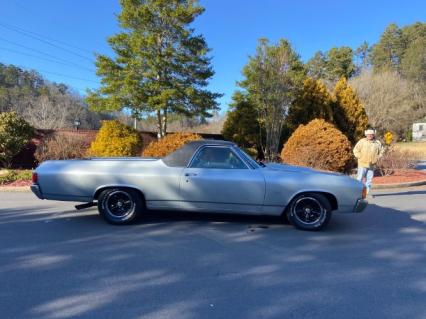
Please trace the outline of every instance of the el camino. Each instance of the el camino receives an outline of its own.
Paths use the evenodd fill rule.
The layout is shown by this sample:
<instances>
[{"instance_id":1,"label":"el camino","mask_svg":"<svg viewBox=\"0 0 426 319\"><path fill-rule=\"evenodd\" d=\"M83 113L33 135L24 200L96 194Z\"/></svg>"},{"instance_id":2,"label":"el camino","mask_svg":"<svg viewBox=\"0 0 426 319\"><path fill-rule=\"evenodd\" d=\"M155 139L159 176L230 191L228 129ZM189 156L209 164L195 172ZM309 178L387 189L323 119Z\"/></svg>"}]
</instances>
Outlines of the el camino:
<instances>
[{"instance_id":1,"label":"el camino","mask_svg":"<svg viewBox=\"0 0 426 319\"><path fill-rule=\"evenodd\" d=\"M164 210L271 215L281 216L300 230L320 230L328 224L333 212L362 212L367 205L365 190L362 183L350 177L338 173L318 171L313 169L280 164L266 164L258 163L233 143L225 141L209 140L201 140L187 143L178 150L163 158L92 158L76 160L45 161L34 172L32 190L39 199L83 202L84 204L75 206L79 209L97 205L100 215L108 222L114 224L127 224L133 222L147 210Z\"/></svg>"}]
</instances>

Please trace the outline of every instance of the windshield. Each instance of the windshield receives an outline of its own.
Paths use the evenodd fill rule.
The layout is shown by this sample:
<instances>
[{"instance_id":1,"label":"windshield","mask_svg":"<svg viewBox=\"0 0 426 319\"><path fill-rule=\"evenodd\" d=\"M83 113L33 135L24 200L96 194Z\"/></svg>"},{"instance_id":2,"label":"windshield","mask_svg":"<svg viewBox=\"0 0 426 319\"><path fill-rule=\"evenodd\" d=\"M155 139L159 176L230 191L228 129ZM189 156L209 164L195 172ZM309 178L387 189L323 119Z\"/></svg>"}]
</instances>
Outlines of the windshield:
<instances>
[{"instance_id":1,"label":"windshield","mask_svg":"<svg viewBox=\"0 0 426 319\"><path fill-rule=\"evenodd\" d=\"M260 165L249 155L241 149L236 147L235 148L243 158L251 167L255 169L260 168Z\"/></svg>"}]
</instances>

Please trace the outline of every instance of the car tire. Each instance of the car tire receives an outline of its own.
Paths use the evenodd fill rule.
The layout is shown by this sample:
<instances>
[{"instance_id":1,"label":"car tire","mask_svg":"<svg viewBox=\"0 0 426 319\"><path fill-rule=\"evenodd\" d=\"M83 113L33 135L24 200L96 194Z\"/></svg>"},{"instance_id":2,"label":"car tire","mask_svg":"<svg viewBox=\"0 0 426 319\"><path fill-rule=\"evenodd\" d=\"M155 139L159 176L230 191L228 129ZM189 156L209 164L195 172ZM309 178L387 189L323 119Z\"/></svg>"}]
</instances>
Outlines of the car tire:
<instances>
[{"instance_id":1,"label":"car tire","mask_svg":"<svg viewBox=\"0 0 426 319\"><path fill-rule=\"evenodd\" d=\"M98 199L98 210L101 216L110 224L119 225L129 224L137 220L144 208L144 203L141 195L136 190L123 188L112 188L102 191Z\"/></svg>"},{"instance_id":2,"label":"car tire","mask_svg":"<svg viewBox=\"0 0 426 319\"><path fill-rule=\"evenodd\" d=\"M298 229L308 231L317 231L323 229L329 222L331 218L332 208L330 203L324 195L316 193L304 193L296 196L291 202L287 210L285 215L290 223Z\"/></svg>"}]
</instances>

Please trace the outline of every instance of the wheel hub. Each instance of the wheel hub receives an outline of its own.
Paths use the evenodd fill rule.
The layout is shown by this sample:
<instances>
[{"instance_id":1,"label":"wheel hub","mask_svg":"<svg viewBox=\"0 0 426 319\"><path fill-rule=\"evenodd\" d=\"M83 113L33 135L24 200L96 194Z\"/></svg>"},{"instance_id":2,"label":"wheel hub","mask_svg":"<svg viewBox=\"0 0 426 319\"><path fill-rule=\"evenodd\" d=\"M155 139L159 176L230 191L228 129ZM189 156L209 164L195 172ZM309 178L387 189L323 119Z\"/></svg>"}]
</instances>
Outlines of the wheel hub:
<instances>
[{"instance_id":1,"label":"wheel hub","mask_svg":"<svg viewBox=\"0 0 426 319\"><path fill-rule=\"evenodd\" d=\"M323 208L319 202L314 198L310 197L302 197L297 201L293 207L294 214L299 221L305 224L313 224L317 222L321 219L324 214Z\"/></svg>"},{"instance_id":2,"label":"wheel hub","mask_svg":"<svg viewBox=\"0 0 426 319\"><path fill-rule=\"evenodd\" d=\"M134 203L128 193L121 191L115 191L107 196L106 201L106 207L107 211L112 217L117 218L124 218L131 213L134 207Z\"/></svg>"}]
</instances>

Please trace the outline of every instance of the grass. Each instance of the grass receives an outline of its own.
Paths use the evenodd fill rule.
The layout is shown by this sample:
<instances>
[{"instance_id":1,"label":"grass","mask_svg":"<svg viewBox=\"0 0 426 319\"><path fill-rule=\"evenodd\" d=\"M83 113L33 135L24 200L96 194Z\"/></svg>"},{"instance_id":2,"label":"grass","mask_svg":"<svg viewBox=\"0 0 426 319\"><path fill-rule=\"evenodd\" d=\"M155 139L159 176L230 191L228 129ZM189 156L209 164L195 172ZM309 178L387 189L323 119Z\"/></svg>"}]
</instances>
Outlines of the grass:
<instances>
[{"instance_id":1,"label":"grass","mask_svg":"<svg viewBox=\"0 0 426 319\"><path fill-rule=\"evenodd\" d=\"M31 180L32 178L32 170L1 170L0 173L0 185L4 185L15 181L22 180Z\"/></svg>"},{"instance_id":2,"label":"grass","mask_svg":"<svg viewBox=\"0 0 426 319\"><path fill-rule=\"evenodd\" d=\"M406 151L414 152L418 154L419 154L420 158L426 160L426 142L398 142L400 143L396 143L396 147L401 150L403 151L407 150Z\"/></svg>"}]
</instances>

